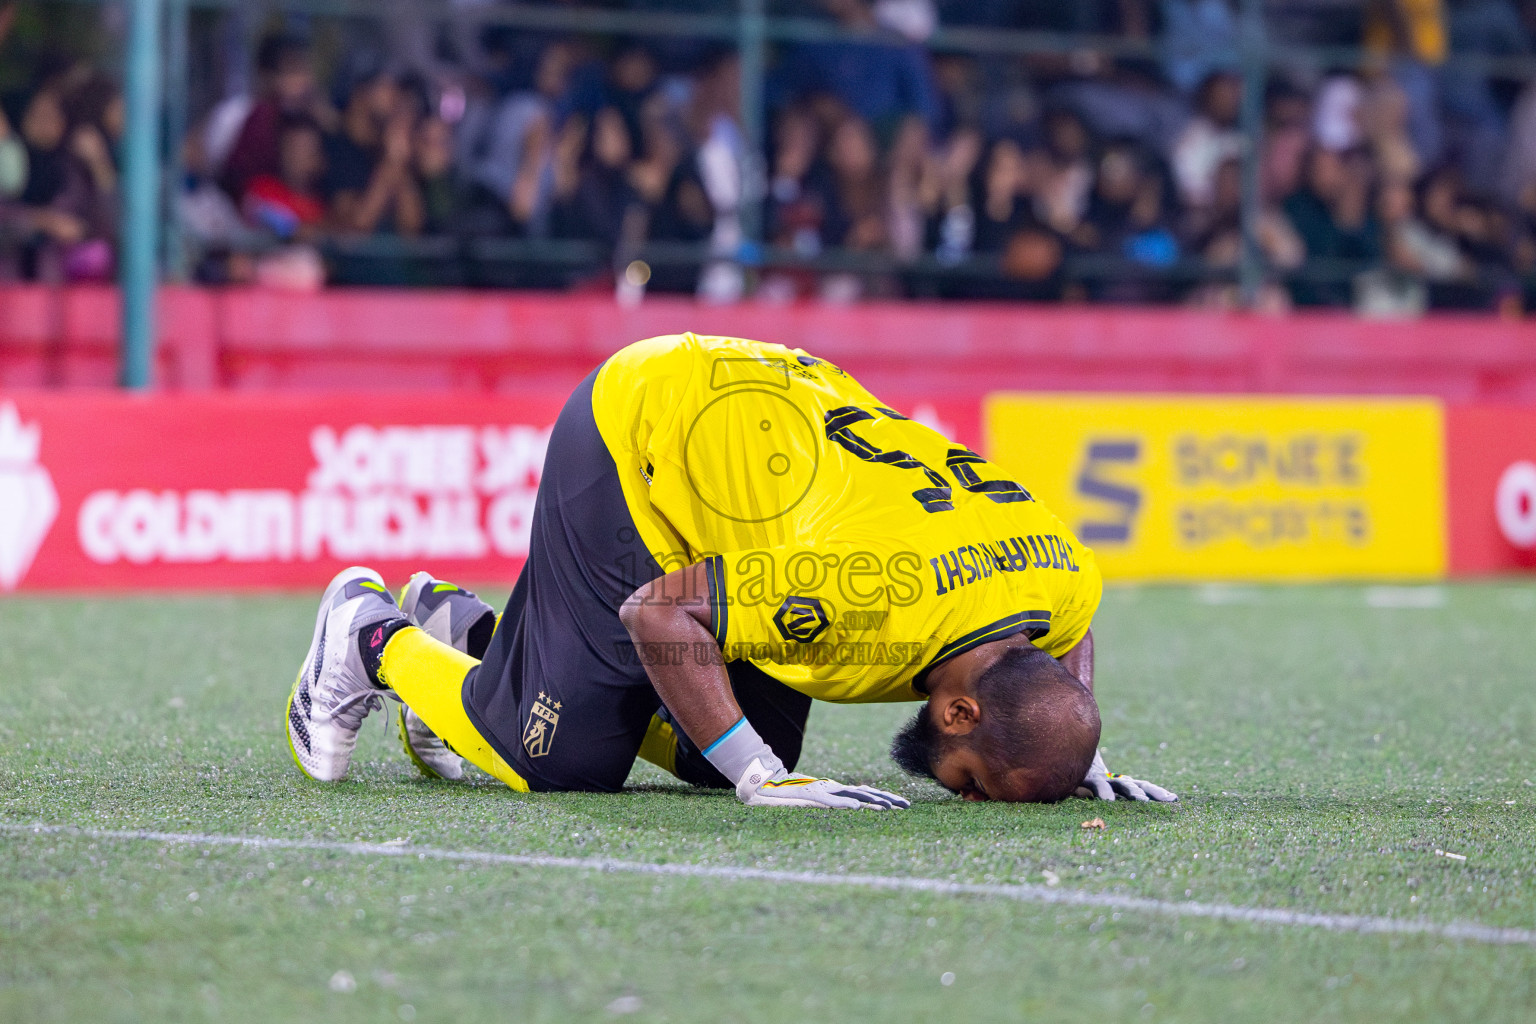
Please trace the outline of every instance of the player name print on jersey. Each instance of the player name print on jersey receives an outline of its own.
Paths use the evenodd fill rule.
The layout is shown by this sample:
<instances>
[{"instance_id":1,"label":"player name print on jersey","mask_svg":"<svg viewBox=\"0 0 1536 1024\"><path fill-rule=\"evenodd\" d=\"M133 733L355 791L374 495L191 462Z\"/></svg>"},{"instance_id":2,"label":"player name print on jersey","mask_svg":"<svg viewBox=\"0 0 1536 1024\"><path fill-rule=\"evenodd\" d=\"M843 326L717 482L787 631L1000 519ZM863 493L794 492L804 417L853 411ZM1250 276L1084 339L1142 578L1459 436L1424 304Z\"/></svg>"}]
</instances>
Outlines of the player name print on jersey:
<instances>
[{"instance_id":1,"label":"player name print on jersey","mask_svg":"<svg viewBox=\"0 0 1536 1024\"><path fill-rule=\"evenodd\" d=\"M1079 573L1071 542L1055 534L1037 534L998 540L995 545L984 541L956 548L929 559L935 578L935 594L944 595L960 587L992 576L994 572L1018 572L1031 567Z\"/></svg>"}]
</instances>

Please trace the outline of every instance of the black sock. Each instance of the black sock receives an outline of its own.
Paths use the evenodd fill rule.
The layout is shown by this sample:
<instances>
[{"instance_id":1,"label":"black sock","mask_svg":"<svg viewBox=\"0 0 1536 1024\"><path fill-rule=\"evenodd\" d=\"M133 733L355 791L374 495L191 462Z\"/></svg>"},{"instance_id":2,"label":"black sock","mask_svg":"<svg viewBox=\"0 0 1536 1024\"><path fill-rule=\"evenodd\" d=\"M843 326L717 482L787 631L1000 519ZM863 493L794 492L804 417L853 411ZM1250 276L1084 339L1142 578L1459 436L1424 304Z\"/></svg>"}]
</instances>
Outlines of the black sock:
<instances>
[{"instance_id":1,"label":"black sock","mask_svg":"<svg viewBox=\"0 0 1536 1024\"><path fill-rule=\"evenodd\" d=\"M483 660L492 638L496 624L496 617L494 612L486 611L469 629L466 636L466 653L478 660Z\"/></svg>"},{"instance_id":2,"label":"black sock","mask_svg":"<svg viewBox=\"0 0 1536 1024\"><path fill-rule=\"evenodd\" d=\"M384 686L379 677L381 656L390 638L401 629L410 625L409 620L404 617L376 624L359 631L357 635L360 655L369 678L376 686Z\"/></svg>"}]
</instances>

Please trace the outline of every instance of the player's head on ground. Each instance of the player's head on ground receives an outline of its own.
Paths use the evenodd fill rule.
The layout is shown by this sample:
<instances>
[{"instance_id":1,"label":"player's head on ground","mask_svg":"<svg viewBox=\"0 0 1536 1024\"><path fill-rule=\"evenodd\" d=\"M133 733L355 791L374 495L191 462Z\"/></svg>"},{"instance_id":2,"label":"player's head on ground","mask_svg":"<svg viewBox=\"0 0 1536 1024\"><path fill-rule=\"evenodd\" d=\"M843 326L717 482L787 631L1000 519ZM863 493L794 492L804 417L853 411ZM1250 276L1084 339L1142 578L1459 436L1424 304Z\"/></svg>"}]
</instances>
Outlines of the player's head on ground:
<instances>
[{"instance_id":1,"label":"player's head on ground","mask_svg":"<svg viewBox=\"0 0 1536 1024\"><path fill-rule=\"evenodd\" d=\"M894 738L891 757L908 773L929 777L966 799L1017 802L1053 802L1071 795L1089 770L1098 742L1101 721L1093 694L1051 656L1030 644L1001 641L977 649L938 668L929 676L930 700Z\"/></svg>"}]
</instances>

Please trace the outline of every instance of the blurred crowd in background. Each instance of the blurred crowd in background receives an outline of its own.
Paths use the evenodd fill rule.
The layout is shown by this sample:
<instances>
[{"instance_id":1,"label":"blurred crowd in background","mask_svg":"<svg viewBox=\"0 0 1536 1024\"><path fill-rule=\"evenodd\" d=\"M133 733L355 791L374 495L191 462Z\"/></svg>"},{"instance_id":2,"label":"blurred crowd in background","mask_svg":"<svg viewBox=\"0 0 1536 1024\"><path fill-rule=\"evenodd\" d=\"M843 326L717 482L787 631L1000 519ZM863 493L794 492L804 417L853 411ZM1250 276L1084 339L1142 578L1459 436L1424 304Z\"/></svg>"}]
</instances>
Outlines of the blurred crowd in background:
<instances>
[{"instance_id":1,"label":"blurred crowd in background","mask_svg":"<svg viewBox=\"0 0 1536 1024\"><path fill-rule=\"evenodd\" d=\"M1515 62L1472 64L1455 57L1518 58L1536 53L1536 2L1509 0L1298 0L1265 6L1270 56L1256 151L1244 135L1239 5L1227 0L801 0L770 5L770 14L823 19L861 37L775 44L765 80L765 153L757 155L740 120L741 63L729 41L536 33L476 20L492 3L392 4L389 17L325 24L306 18L212 12L193 23L191 119L178 151L181 175L167 197L186 244L186 273L196 281L312 288L324 283L521 286L693 292L710 301L935 297L1236 305L1246 223L1257 252L1259 306L1343 306L1378 315L1411 315L1427 308L1525 310L1536 300L1536 96ZM111 60L41 31L11 32L29 5L8 4L0 20L0 280L105 280L113 275L123 103ZM925 46L939 27L1059 32L1085 42L1041 55L976 55ZM718 14L705 0L612 0L587 6Z\"/></svg>"}]
</instances>

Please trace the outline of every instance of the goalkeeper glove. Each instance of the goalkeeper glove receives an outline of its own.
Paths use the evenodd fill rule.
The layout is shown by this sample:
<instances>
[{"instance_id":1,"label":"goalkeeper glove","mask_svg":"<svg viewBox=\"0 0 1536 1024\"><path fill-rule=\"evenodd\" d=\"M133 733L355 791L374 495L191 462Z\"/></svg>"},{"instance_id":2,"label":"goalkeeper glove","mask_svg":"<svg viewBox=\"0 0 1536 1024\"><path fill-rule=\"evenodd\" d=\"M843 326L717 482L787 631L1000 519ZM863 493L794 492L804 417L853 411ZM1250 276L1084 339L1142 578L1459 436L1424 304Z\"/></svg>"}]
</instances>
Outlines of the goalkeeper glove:
<instances>
[{"instance_id":1,"label":"goalkeeper glove","mask_svg":"<svg viewBox=\"0 0 1536 1024\"><path fill-rule=\"evenodd\" d=\"M835 781L789 772L744 717L703 751L705 757L729 780L734 780L737 797L747 806L768 806L893 809L910 807L909 801L901 796L870 787L846 785Z\"/></svg>"},{"instance_id":2,"label":"goalkeeper glove","mask_svg":"<svg viewBox=\"0 0 1536 1024\"><path fill-rule=\"evenodd\" d=\"M1173 802L1178 800L1177 795L1155 784L1107 771L1101 752L1097 752L1086 777L1076 791L1074 795L1112 801L1116 799L1116 794L1137 801Z\"/></svg>"}]
</instances>

